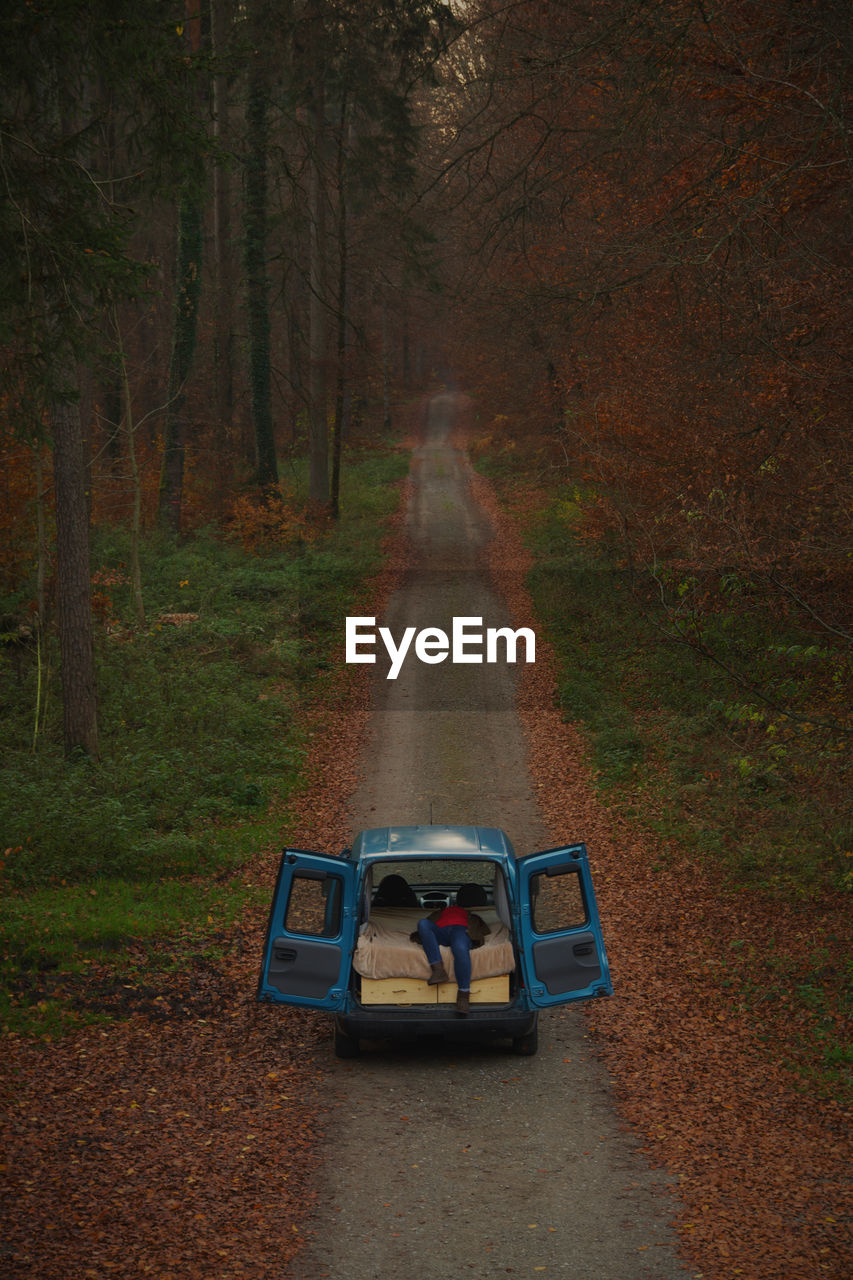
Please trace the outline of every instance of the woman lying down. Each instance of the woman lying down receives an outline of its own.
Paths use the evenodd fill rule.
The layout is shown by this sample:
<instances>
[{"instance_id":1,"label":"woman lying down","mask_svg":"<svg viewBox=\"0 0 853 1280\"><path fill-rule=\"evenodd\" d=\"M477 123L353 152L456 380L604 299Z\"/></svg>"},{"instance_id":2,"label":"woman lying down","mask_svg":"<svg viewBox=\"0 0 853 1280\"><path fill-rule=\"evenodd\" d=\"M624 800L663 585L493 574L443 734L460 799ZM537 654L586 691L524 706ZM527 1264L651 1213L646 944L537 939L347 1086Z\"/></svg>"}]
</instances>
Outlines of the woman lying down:
<instances>
[{"instance_id":1,"label":"woman lying down","mask_svg":"<svg viewBox=\"0 0 853 1280\"><path fill-rule=\"evenodd\" d=\"M448 980L464 990L472 983L511 973L515 970L514 949L509 929L494 908L482 904L485 896L482 885L463 885L456 894L453 908L462 908L462 914L454 918L463 928L457 939L461 972L457 973L457 960L452 949L431 950L432 961L426 955L419 928L422 911L415 894L405 882L395 890L383 880L371 907L369 919L361 925L352 967L361 978L376 981L403 979L438 984L445 980L432 967L443 960ZM439 908L427 918L427 923L438 924L443 913ZM473 911L471 907L480 907L480 913Z\"/></svg>"},{"instance_id":2,"label":"woman lying down","mask_svg":"<svg viewBox=\"0 0 853 1280\"><path fill-rule=\"evenodd\" d=\"M468 909L471 905L484 905L485 897L481 886L472 883L460 886L454 904L432 912L429 916L420 920L417 929L411 936L413 941L421 942L431 969L428 986L450 982L440 951L441 944L449 947L452 953L457 986L456 1013L467 1017L470 1008L471 964L470 952L473 947L480 947L491 930L489 925L478 915Z\"/></svg>"}]
</instances>

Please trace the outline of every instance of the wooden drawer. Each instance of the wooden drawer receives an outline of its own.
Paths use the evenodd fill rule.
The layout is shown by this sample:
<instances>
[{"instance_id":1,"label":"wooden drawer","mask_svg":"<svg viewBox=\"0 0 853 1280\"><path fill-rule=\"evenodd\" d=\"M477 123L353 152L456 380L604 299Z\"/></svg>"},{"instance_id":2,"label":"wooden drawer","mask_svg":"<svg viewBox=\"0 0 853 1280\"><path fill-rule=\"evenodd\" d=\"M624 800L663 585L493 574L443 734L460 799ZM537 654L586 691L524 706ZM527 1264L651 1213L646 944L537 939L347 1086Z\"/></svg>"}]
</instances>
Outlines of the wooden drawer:
<instances>
[{"instance_id":1,"label":"wooden drawer","mask_svg":"<svg viewBox=\"0 0 853 1280\"><path fill-rule=\"evenodd\" d=\"M430 986L425 980L405 978L371 979L361 978L361 1003L365 1005L389 1004L398 1005L430 1005L455 1003L457 992L456 984L450 983ZM509 974L472 981L471 1003L507 1003L509 999Z\"/></svg>"},{"instance_id":2,"label":"wooden drawer","mask_svg":"<svg viewBox=\"0 0 853 1280\"><path fill-rule=\"evenodd\" d=\"M509 999L509 975L505 974L471 981L471 1003L507 1003ZM449 1003L455 1003L457 992L456 983L440 984L438 990L438 1002L442 1004Z\"/></svg>"},{"instance_id":3,"label":"wooden drawer","mask_svg":"<svg viewBox=\"0 0 853 1280\"><path fill-rule=\"evenodd\" d=\"M366 1005L381 1004L407 1005L412 1004L437 1004L438 986L429 986L425 979L398 978L372 979L361 977L361 1002Z\"/></svg>"}]
</instances>

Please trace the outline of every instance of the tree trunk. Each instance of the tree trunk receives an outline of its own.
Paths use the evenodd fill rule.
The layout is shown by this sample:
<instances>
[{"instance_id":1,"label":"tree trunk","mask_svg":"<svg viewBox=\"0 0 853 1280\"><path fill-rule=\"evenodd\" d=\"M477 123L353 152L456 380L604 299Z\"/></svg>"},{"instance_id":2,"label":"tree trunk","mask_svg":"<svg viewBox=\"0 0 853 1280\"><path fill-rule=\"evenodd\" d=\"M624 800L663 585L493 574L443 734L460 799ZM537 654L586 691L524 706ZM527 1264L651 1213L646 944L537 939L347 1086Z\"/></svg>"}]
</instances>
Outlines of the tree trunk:
<instances>
[{"instance_id":1,"label":"tree trunk","mask_svg":"<svg viewBox=\"0 0 853 1280\"><path fill-rule=\"evenodd\" d=\"M411 389L411 360L409 314L408 293L403 298L403 322L402 345L402 378L404 387L407 392Z\"/></svg>"},{"instance_id":2,"label":"tree trunk","mask_svg":"<svg viewBox=\"0 0 853 1280\"><path fill-rule=\"evenodd\" d=\"M392 424L391 416L390 357L388 328L387 285L383 282L381 298L381 329L382 351L382 390L383 412L383 428L386 434L390 432Z\"/></svg>"},{"instance_id":3,"label":"tree trunk","mask_svg":"<svg viewBox=\"0 0 853 1280\"><path fill-rule=\"evenodd\" d=\"M226 164L216 163L213 169L213 267L215 280L214 291L214 370L216 423L224 439L230 438L234 407L234 363L235 347L233 298L235 290L231 243L231 184ZM229 0L210 0L210 23L212 50L217 69L213 78L213 136L221 150L228 145L230 126L230 108L228 76L222 69L221 61L228 47L232 7Z\"/></svg>"},{"instance_id":4,"label":"tree trunk","mask_svg":"<svg viewBox=\"0 0 853 1280\"><path fill-rule=\"evenodd\" d=\"M195 350L201 277L202 239L202 211L200 194L193 190L184 192L179 209L177 264L177 281L172 348L169 376L168 399L164 429L164 450L161 473L158 516L161 524L176 534L180 532L186 440L183 410L186 384L192 365Z\"/></svg>"},{"instance_id":5,"label":"tree trunk","mask_svg":"<svg viewBox=\"0 0 853 1280\"><path fill-rule=\"evenodd\" d=\"M49 553L45 504L46 491L41 443L36 441L34 447L36 473L37 559L36 600L38 625L41 632L45 628L47 616L46 576Z\"/></svg>"},{"instance_id":6,"label":"tree trunk","mask_svg":"<svg viewBox=\"0 0 853 1280\"><path fill-rule=\"evenodd\" d=\"M341 106L337 162L338 212L338 277L337 364L331 489L331 510L333 518L338 520L340 512L340 478L347 392L348 267L347 212L344 165L346 142L346 95L344 95Z\"/></svg>"},{"instance_id":7,"label":"tree trunk","mask_svg":"<svg viewBox=\"0 0 853 1280\"><path fill-rule=\"evenodd\" d=\"M245 248L247 287L251 403L256 450L256 480L261 487L268 488L278 485L278 472L271 410L270 327L266 254L267 226L267 157L268 135L267 105L268 91L264 69L264 55L260 47L264 32L257 30L255 38L257 46L250 55L247 110L248 150L246 165ZM261 12L255 11L253 26L261 28Z\"/></svg>"},{"instance_id":8,"label":"tree trunk","mask_svg":"<svg viewBox=\"0 0 853 1280\"><path fill-rule=\"evenodd\" d=\"M200 171L185 183L179 204L176 264L176 286L172 346L169 373L168 396L164 429L164 445L157 517L162 527L179 535L181 520L186 444L186 429L183 413L187 383L192 367L196 344L203 249L203 184ZM185 0L186 19L184 37L189 55L200 51L202 37L201 0Z\"/></svg>"},{"instance_id":9,"label":"tree trunk","mask_svg":"<svg viewBox=\"0 0 853 1280\"><path fill-rule=\"evenodd\" d=\"M89 548L87 486L80 413L76 404L63 400L53 404L50 415L53 434L57 561L57 585L64 720L64 745L67 757L80 751L95 759L98 754L98 741Z\"/></svg>"},{"instance_id":10,"label":"tree trunk","mask_svg":"<svg viewBox=\"0 0 853 1280\"><path fill-rule=\"evenodd\" d=\"M325 164L325 95L320 60L315 51L310 116L311 121L309 195L310 244L309 293L309 497L313 505L325 508L329 499L328 433L327 412L327 333L326 290L327 270Z\"/></svg>"},{"instance_id":11,"label":"tree trunk","mask_svg":"<svg viewBox=\"0 0 853 1280\"><path fill-rule=\"evenodd\" d=\"M144 626L146 621L141 576L140 551L142 513L142 500L141 481L135 445L136 430L126 356L117 311L114 307L113 318L124 407L124 422L127 445L127 452L132 484L132 514L130 540L130 576L136 621L139 626Z\"/></svg>"},{"instance_id":12,"label":"tree trunk","mask_svg":"<svg viewBox=\"0 0 853 1280\"><path fill-rule=\"evenodd\" d=\"M45 498L46 493L41 443L36 441L34 447L36 473L37 557L37 575L36 598L37 609L36 624L37 684L32 749L35 752L45 713L47 683L44 658L45 648L44 641L47 609L46 604L46 573L49 554L46 523Z\"/></svg>"}]
</instances>

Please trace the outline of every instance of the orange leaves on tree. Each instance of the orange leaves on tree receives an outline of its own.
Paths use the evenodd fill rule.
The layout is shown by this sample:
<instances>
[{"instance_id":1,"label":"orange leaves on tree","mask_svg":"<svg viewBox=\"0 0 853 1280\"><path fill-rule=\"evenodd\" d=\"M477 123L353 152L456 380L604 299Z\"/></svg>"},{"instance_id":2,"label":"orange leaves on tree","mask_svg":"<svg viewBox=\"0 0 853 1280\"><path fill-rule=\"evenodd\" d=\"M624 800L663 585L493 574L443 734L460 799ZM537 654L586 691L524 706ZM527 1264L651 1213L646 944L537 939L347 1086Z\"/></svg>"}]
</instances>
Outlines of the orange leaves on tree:
<instances>
[{"instance_id":1,"label":"orange leaves on tree","mask_svg":"<svg viewBox=\"0 0 853 1280\"><path fill-rule=\"evenodd\" d=\"M241 495L232 502L226 526L231 534L239 539L246 550L254 551L311 539L314 535L314 530L307 517L305 510L277 493L266 495Z\"/></svg>"}]
</instances>

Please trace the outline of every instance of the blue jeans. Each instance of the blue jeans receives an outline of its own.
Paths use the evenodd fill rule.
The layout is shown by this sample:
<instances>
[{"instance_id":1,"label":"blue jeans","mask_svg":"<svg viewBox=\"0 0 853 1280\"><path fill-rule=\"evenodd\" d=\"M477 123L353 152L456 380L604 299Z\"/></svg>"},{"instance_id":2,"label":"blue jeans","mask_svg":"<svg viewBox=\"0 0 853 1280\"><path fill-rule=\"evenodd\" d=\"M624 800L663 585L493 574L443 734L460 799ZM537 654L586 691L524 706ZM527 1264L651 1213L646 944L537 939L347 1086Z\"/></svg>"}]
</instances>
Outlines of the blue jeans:
<instances>
[{"instance_id":1,"label":"blue jeans","mask_svg":"<svg viewBox=\"0 0 853 1280\"><path fill-rule=\"evenodd\" d=\"M457 986L460 991L470 991L471 975L471 963L470 956L471 940L464 925L455 925L439 927L435 922L423 917L418 923L418 933L429 964L441 963L440 944L450 947L453 957Z\"/></svg>"}]
</instances>

